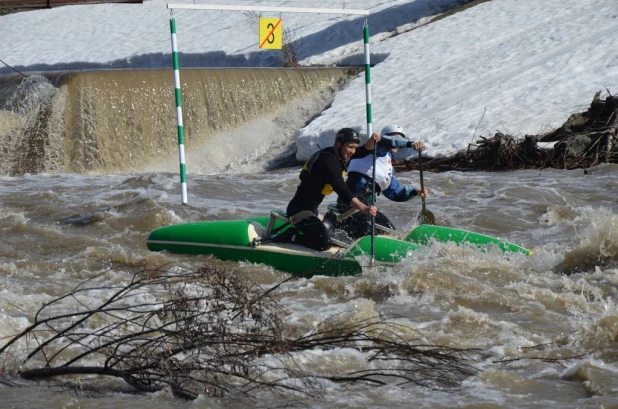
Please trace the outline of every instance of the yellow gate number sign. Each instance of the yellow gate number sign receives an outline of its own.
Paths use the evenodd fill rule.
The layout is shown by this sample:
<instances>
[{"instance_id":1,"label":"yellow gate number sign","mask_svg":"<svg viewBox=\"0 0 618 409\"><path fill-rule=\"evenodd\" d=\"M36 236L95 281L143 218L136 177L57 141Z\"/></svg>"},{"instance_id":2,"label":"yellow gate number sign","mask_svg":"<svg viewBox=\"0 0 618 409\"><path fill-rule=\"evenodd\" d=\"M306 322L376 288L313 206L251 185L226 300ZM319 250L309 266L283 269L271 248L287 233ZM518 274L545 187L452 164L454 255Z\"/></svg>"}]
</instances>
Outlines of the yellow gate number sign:
<instances>
[{"instance_id":1,"label":"yellow gate number sign","mask_svg":"<svg viewBox=\"0 0 618 409\"><path fill-rule=\"evenodd\" d=\"M282 49L282 20L279 18L259 18L259 48L272 49Z\"/></svg>"}]
</instances>

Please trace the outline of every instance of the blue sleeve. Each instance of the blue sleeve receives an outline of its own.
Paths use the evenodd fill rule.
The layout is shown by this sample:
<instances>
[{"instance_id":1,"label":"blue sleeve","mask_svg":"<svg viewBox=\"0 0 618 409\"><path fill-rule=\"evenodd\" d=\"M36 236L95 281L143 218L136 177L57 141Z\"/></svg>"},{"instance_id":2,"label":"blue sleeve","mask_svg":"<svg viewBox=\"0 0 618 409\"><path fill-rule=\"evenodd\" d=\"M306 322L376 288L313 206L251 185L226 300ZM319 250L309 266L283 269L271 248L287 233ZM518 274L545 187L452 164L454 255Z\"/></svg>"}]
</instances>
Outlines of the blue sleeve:
<instances>
[{"instance_id":1,"label":"blue sleeve","mask_svg":"<svg viewBox=\"0 0 618 409\"><path fill-rule=\"evenodd\" d=\"M403 202L409 200L413 197L417 195L417 191L413 188L409 186L402 187L397 180L393 174L390 184L388 188L382 191L382 194L387 198L393 201L398 202Z\"/></svg>"},{"instance_id":2,"label":"blue sleeve","mask_svg":"<svg viewBox=\"0 0 618 409\"><path fill-rule=\"evenodd\" d=\"M389 148L390 149L395 148L399 149L400 148L404 148L409 147L408 144L412 142L407 139L406 139L399 137L393 137L383 136L378 144Z\"/></svg>"}]
</instances>

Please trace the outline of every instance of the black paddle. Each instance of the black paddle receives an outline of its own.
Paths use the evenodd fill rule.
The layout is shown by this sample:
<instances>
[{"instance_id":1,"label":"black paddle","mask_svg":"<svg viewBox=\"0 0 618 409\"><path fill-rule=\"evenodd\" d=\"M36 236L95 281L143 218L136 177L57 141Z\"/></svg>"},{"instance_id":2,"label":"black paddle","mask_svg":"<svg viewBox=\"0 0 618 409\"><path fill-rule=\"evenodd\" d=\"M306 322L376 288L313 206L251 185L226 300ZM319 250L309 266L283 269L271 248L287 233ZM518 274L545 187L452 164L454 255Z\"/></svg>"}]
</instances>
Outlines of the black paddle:
<instances>
[{"instance_id":1,"label":"black paddle","mask_svg":"<svg viewBox=\"0 0 618 409\"><path fill-rule=\"evenodd\" d=\"M418 217L419 224L424 224L435 225L435 218L432 212L427 209L426 208L425 200L426 199L422 198L422 208L421 212ZM421 190L424 190L423 170L422 163L422 157L420 149L418 152L419 163L420 183Z\"/></svg>"}]
</instances>

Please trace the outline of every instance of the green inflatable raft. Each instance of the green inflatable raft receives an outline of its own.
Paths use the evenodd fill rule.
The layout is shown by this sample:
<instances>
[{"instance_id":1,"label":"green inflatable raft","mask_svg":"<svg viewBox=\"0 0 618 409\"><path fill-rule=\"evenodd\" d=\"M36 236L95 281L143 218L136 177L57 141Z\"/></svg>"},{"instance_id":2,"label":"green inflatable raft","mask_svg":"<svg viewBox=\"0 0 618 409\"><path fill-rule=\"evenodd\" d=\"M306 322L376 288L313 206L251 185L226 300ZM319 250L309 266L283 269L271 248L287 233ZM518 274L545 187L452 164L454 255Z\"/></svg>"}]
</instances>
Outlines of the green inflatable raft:
<instances>
[{"instance_id":1,"label":"green inflatable raft","mask_svg":"<svg viewBox=\"0 0 618 409\"><path fill-rule=\"evenodd\" d=\"M338 242L327 251L317 251L291 243L272 243L269 239L272 231L285 230L289 224L283 212L274 210L270 216L261 216L237 220L196 222L172 225L158 228L151 232L146 241L148 249L152 251L165 251L181 254L210 255L222 260L242 261L265 264L279 270L301 276L324 275L352 275L361 273L363 268L372 265L393 265L408 257L415 251L425 248L433 242L454 242L460 244L471 244L483 247L497 246L505 252L532 254L527 249L492 237L459 229L430 225L418 225L404 238L395 236L396 232L383 228L377 232L387 231L391 234L377 234L374 238L374 262L371 264L371 236L365 236L349 244Z\"/></svg>"}]
</instances>

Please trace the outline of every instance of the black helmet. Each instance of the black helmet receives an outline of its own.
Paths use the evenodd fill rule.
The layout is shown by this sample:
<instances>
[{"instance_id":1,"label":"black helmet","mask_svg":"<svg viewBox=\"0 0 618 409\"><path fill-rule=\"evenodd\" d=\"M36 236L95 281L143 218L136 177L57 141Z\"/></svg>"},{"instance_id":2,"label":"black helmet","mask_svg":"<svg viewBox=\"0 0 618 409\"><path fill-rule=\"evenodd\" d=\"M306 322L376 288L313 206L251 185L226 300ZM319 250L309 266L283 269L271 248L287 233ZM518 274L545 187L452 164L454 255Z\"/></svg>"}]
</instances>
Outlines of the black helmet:
<instances>
[{"instance_id":1,"label":"black helmet","mask_svg":"<svg viewBox=\"0 0 618 409\"><path fill-rule=\"evenodd\" d=\"M336 133L335 143L340 142L343 144L348 143L355 143L360 144L360 137L359 133L355 130L351 128L342 128Z\"/></svg>"}]
</instances>

